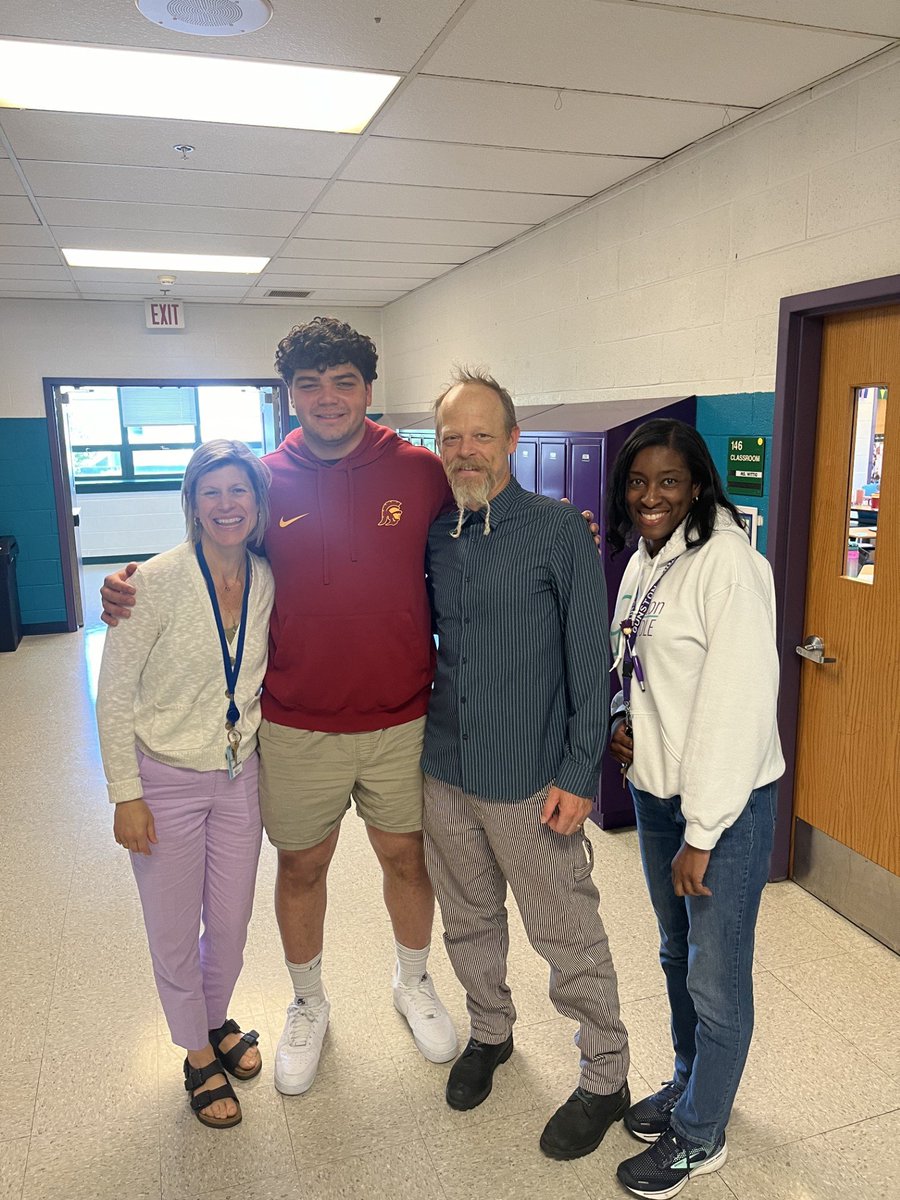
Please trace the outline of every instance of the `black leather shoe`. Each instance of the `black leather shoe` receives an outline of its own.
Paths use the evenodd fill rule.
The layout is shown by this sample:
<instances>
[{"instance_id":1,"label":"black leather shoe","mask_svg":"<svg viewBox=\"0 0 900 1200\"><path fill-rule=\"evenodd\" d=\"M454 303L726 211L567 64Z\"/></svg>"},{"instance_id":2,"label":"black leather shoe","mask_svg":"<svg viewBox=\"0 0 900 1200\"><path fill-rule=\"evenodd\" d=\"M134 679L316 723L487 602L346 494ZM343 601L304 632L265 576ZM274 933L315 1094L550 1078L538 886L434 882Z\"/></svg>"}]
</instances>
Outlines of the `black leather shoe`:
<instances>
[{"instance_id":1,"label":"black leather shoe","mask_svg":"<svg viewBox=\"0 0 900 1200\"><path fill-rule=\"evenodd\" d=\"M626 1083L619 1091L608 1095L590 1093L579 1087L549 1120L540 1139L540 1147L546 1156L559 1160L569 1160L587 1155L597 1148L611 1125L623 1117L630 1103L629 1089Z\"/></svg>"},{"instance_id":2,"label":"black leather shoe","mask_svg":"<svg viewBox=\"0 0 900 1200\"><path fill-rule=\"evenodd\" d=\"M446 1099L449 1106L458 1110L469 1110L481 1104L491 1092L493 1074L497 1066L508 1060L513 1050L513 1039L511 1035L501 1044L486 1044L472 1038L452 1067L446 1087Z\"/></svg>"}]
</instances>

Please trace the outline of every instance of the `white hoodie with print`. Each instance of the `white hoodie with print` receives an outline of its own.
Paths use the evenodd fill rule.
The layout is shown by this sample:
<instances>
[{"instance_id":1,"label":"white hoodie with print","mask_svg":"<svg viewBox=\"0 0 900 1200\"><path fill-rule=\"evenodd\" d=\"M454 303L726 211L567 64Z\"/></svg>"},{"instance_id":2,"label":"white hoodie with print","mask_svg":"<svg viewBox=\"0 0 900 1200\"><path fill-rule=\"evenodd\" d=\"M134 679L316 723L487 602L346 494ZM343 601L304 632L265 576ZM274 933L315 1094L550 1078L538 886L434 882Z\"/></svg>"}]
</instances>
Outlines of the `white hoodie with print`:
<instances>
[{"instance_id":1,"label":"white hoodie with print","mask_svg":"<svg viewBox=\"0 0 900 1200\"><path fill-rule=\"evenodd\" d=\"M637 788L664 799L680 794L687 843L699 849L712 850L721 835L740 816L753 789L776 780L785 770L775 718L779 675L775 641L775 599L771 569L727 511L720 508L712 538L698 549L686 549L684 522L652 559L642 539L627 566L619 592L612 631L612 649L621 673L621 622L637 609L670 560L677 559L659 583L635 641L646 690L633 678L630 702L635 760L628 777Z\"/></svg>"}]
</instances>

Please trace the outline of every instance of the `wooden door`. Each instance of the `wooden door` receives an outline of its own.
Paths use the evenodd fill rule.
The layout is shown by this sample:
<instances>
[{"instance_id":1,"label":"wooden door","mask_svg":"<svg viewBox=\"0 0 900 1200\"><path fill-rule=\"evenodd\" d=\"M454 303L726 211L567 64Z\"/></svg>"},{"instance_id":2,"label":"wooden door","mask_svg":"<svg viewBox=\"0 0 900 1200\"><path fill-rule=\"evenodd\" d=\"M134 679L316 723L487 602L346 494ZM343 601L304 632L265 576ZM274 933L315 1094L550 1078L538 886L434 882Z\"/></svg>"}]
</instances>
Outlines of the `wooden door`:
<instances>
[{"instance_id":1,"label":"wooden door","mask_svg":"<svg viewBox=\"0 0 900 1200\"><path fill-rule=\"evenodd\" d=\"M804 638L820 637L828 663L804 661L802 669L794 816L857 854L900 876L900 532L900 307L893 307L838 315L825 320L815 456ZM860 459L875 452L880 482L860 488ZM873 559L860 576L852 577L859 563L849 541L867 546L862 557ZM877 433L864 405L871 400L875 388L882 433ZM883 438L878 451L866 443L865 422L870 422L872 444Z\"/></svg>"}]
</instances>

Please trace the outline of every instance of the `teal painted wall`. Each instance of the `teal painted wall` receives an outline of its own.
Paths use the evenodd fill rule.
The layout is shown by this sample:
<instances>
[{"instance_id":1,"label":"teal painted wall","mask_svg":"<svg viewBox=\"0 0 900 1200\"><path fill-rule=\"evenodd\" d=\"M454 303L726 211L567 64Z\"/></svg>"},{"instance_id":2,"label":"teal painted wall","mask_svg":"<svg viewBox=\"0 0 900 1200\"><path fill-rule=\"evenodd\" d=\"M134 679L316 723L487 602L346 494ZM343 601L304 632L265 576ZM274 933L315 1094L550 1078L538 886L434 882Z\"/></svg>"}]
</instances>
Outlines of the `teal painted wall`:
<instances>
[{"instance_id":1,"label":"teal painted wall","mask_svg":"<svg viewBox=\"0 0 900 1200\"><path fill-rule=\"evenodd\" d=\"M0 535L12 534L18 541L17 577L22 620L24 625L66 621L66 615L46 418L5 418L0 420Z\"/></svg>"},{"instance_id":2,"label":"teal painted wall","mask_svg":"<svg viewBox=\"0 0 900 1200\"><path fill-rule=\"evenodd\" d=\"M775 398L772 392L697 397L696 425L709 447L716 466L724 482L727 476L727 454L729 437L745 435L762 436L766 439L763 495L759 497L746 497L728 493L734 504L757 507L764 523L757 531L757 548L765 555L767 543Z\"/></svg>"}]
</instances>

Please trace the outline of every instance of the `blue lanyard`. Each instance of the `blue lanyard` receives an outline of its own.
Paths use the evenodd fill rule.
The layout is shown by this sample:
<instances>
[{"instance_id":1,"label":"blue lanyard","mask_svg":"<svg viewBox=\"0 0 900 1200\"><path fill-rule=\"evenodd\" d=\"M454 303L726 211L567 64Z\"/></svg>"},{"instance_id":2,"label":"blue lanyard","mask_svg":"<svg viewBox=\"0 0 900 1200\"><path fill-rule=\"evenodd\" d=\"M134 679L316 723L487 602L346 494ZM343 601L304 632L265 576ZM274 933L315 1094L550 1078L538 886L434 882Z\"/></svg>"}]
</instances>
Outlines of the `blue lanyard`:
<instances>
[{"instance_id":1,"label":"blue lanyard","mask_svg":"<svg viewBox=\"0 0 900 1200\"><path fill-rule=\"evenodd\" d=\"M633 602L628 617L620 623L620 627L624 643L622 675L623 698L627 710L630 706L632 677L636 678L642 692L646 690L644 673L640 659L635 651L636 641L640 627L650 608L654 594L663 578L681 555L676 555L665 564L662 570L647 592L635 613L636 597Z\"/></svg>"},{"instance_id":2,"label":"blue lanyard","mask_svg":"<svg viewBox=\"0 0 900 1200\"><path fill-rule=\"evenodd\" d=\"M248 603L251 584L251 566L249 553L247 551L245 569L245 584L242 603L241 620L237 646L233 665L226 636L213 580L200 543L196 544L196 555L211 601L221 647L227 688L226 697L230 700L226 716L226 728L233 729L241 716L234 699L237 682L242 662L247 622Z\"/></svg>"}]
</instances>

